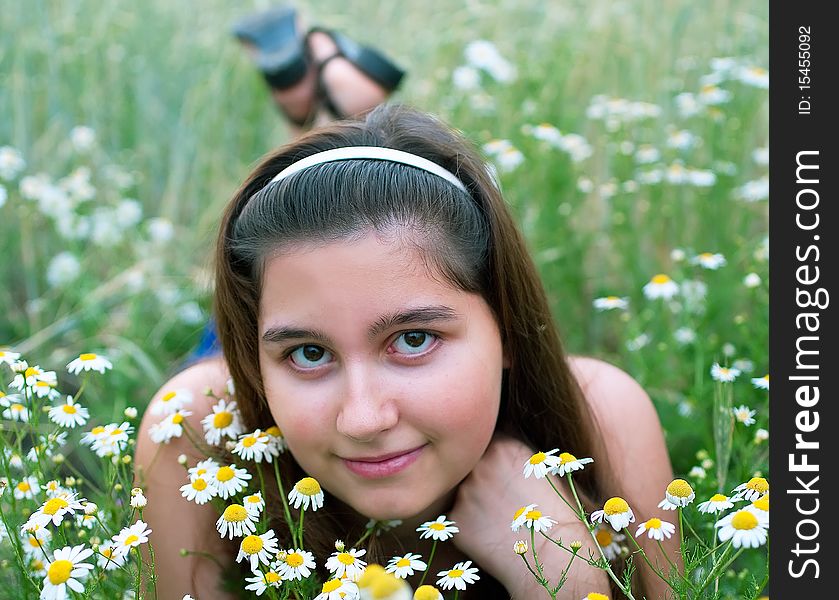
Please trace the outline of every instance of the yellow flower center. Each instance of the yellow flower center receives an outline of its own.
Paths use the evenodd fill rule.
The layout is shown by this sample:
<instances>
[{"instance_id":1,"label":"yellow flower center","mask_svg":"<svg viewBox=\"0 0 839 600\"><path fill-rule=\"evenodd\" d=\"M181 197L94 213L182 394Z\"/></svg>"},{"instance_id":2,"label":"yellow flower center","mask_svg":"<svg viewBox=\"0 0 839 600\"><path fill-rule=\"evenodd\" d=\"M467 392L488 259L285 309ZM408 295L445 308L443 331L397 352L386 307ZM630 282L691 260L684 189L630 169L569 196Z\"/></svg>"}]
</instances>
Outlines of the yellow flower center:
<instances>
[{"instance_id":1,"label":"yellow flower center","mask_svg":"<svg viewBox=\"0 0 839 600\"><path fill-rule=\"evenodd\" d=\"M422 585L414 592L413 600L437 600L440 598L440 594L438 590L434 587L430 585Z\"/></svg>"},{"instance_id":2,"label":"yellow flower center","mask_svg":"<svg viewBox=\"0 0 839 600\"><path fill-rule=\"evenodd\" d=\"M245 500L247 503L258 504L262 501L261 500L259 496L255 495L252 495L247 497L246 496Z\"/></svg>"},{"instance_id":3,"label":"yellow flower center","mask_svg":"<svg viewBox=\"0 0 839 600\"><path fill-rule=\"evenodd\" d=\"M345 565L351 565L355 563L355 557L349 553L343 552L336 555L339 562Z\"/></svg>"},{"instance_id":4,"label":"yellow flower center","mask_svg":"<svg viewBox=\"0 0 839 600\"><path fill-rule=\"evenodd\" d=\"M321 487L315 478L307 477L300 480L295 487L299 493L309 496L314 496L321 493Z\"/></svg>"},{"instance_id":5,"label":"yellow flower center","mask_svg":"<svg viewBox=\"0 0 839 600\"><path fill-rule=\"evenodd\" d=\"M546 454L543 452L539 452L531 456L529 460L530 464L533 465L540 464L544 462L546 458Z\"/></svg>"},{"instance_id":6,"label":"yellow flower center","mask_svg":"<svg viewBox=\"0 0 839 600\"><path fill-rule=\"evenodd\" d=\"M708 252L704 252L699 255L699 258L705 260L711 259L713 256L712 254Z\"/></svg>"},{"instance_id":7,"label":"yellow flower center","mask_svg":"<svg viewBox=\"0 0 839 600\"><path fill-rule=\"evenodd\" d=\"M608 596L603 594L597 593L591 592L593 593L589 593L586 597L586 600L609 600Z\"/></svg>"},{"instance_id":8,"label":"yellow flower center","mask_svg":"<svg viewBox=\"0 0 839 600\"><path fill-rule=\"evenodd\" d=\"M198 478L192 483L192 487L196 490L201 491L205 490L207 488L207 484L205 480L202 478Z\"/></svg>"},{"instance_id":9,"label":"yellow flower center","mask_svg":"<svg viewBox=\"0 0 839 600\"><path fill-rule=\"evenodd\" d=\"M40 540L36 537L34 536L30 536L28 540L29 545L34 548L40 548L42 544Z\"/></svg>"},{"instance_id":10,"label":"yellow flower center","mask_svg":"<svg viewBox=\"0 0 839 600\"><path fill-rule=\"evenodd\" d=\"M604 529L599 529L595 535L597 542L601 547L609 546L612 542L612 536L608 530Z\"/></svg>"},{"instance_id":11,"label":"yellow flower center","mask_svg":"<svg viewBox=\"0 0 839 600\"><path fill-rule=\"evenodd\" d=\"M758 526L758 519L749 511L741 510L736 513L732 519L731 522L732 527L739 530L751 530Z\"/></svg>"},{"instance_id":12,"label":"yellow flower center","mask_svg":"<svg viewBox=\"0 0 839 600\"><path fill-rule=\"evenodd\" d=\"M37 375L41 374L40 370L33 367L30 367L25 370L24 375L27 378Z\"/></svg>"},{"instance_id":13,"label":"yellow flower center","mask_svg":"<svg viewBox=\"0 0 839 600\"><path fill-rule=\"evenodd\" d=\"M258 536L253 535L249 535L242 540L241 547L244 552L248 554L256 554L261 551L263 547L263 543L262 539Z\"/></svg>"},{"instance_id":14,"label":"yellow flower center","mask_svg":"<svg viewBox=\"0 0 839 600\"><path fill-rule=\"evenodd\" d=\"M18 403L15 403L11 405L11 408L12 412L21 412L25 409L23 405Z\"/></svg>"},{"instance_id":15,"label":"yellow flower center","mask_svg":"<svg viewBox=\"0 0 839 600\"><path fill-rule=\"evenodd\" d=\"M286 564L292 567L298 567L304 564L304 559L302 555L298 553L289 553L285 560Z\"/></svg>"},{"instance_id":16,"label":"yellow flower center","mask_svg":"<svg viewBox=\"0 0 839 600\"><path fill-rule=\"evenodd\" d=\"M574 455L566 452L562 452L559 456L561 464L567 464L567 463L576 461L577 459Z\"/></svg>"},{"instance_id":17,"label":"yellow flower center","mask_svg":"<svg viewBox=\"0 0 839 600\"><path fill-rule=\"evenodd\" d=\"M77 410L75 406L70 404L66 404L62 406L62 408L63 412L67 414L76 414Z\"/></svg>"},{"instance_id":18,"label":"yellow flower center","mask_svg":"<svg viewBox=\"0 0 839 600\"><path fill-rule=\"evenodd\" d=\"M114 550L111 548L106 548L104 549L100 549L100 554L104 557L108 559L112 558L114 554Z\"/></svg>"},{"instance_id":19,"label":"yellow flower center","mask_svg":"<svg viewBox=\"0 0 839 600\"><path fill-rule=\"evenodd\" d=\"M58 585L67 582L70 578L70 574L73 569L73 562L66 560L58 560L51 563L49 567L47 576L50 582L54 585Z\"/></svg>"},{"instance_id":20,"label":"yellow flower center","mask_svg":"<svg viewBox=\"0 0 839 600\"><path fill-rule=\"evenodd\" d=\"M168 402L173 399L176 395L176 392L172 391L171 391L162 396L161 400L164 402Z\"/></svg>"},{"instance_id":21,"label":"yellow flower center","mask_svg":"<svg viewBox=\"0 0 839 600\"><path fill-rule=\"evenodd\" d=\"M238 504L232 504L226 508L223 514L224 519L229 522L240 522L244 521L247 517L247 512L244 507Z\"/></svg>"},{"instance_id":22,"label":"yellow flower center","mask_svg":"<svg viewBox=\"0 0 839 600\"><path fill-rule=\"evenodd\" d=\"M265 582L268 583L275 583L281 580L280 576L276 573L272 571L271 571L265 574Z\"/></svg>"},{"instance_id":23,"label":"yellow flower center","mask_svg":"<svg viewBox=\"0 0 839 600\"><path fill-rule=\"evenodd\" d=\"M728 500L728 499L725 495L719 494L714 494L710 499L711 502L723 502Z\"/></svg>"},{"instance_id":24,"label":"yellow flower center","mask_svg":"<svg viewBox=\"0 0 839 600\"><path fill-rule=\"evenodd\" d=\"M42 381L38 381L35 383L35 387L51 387L51 384L47 382Z\"/></svg>"},{"instance_id":25,"label":"yellow flower center","mask_svg":"<svg viewBox=\"0 0 839 600\"><path fill-rule=\"evenodd\" d=\"M651 283L660 285L668 283L671 279L667 275L663 274L657 274L652 278Z\"/></svg>"},{"instance_id":26,"label":"yellow flower center","mask_svg":"<svg viewBox=\"0 0 839 600\"><path fill-rule=\"evenodd\" d=\"M84 353L79 356L79 359L83 361L89 361L97 359L97 355L93 353Z\"/></svg>"},{"instance_id":27,"label":"yellow flower center","mask_svg":"<svg viewBox=\"0 0 839 600\"><path fill-rule=\"evenodd\" d=\"M445 530L445 525L439 522L435 522L430 525L429 524L429 528L437 531L441 531Z\"/></svg>"},{"instance_id":28,"label":"yellow flower center","mask_svg":"<svg viewBox=\"0 0 839 600\"><path fill-rule=\"evenodd\" d=\"M390 597L401 589L403 585L400 579L389 573L384 573L374 579L368 590L373 599L382 599Z\"/></svg>"},{"instance_id":29,"label":"yellow flower center","mask_svg":"<svg viewBox=\"0 0 839 600\"><path fill-rule=\"evenodd\" d=\"M769 512L769 495L768 493L759 499L752 503L753 506L761 510Z\"/></svg>"},{"instance_id":30,"label":"yellow flower center","mask_svg":"<svg viewBox=\"0 0 839 600\"><path fill-rule=\"evenodd\" d=\"M222 429L229 426L233 420L233 416L230 412L222 411L215 414L213 418L213 427L217 429Z\"/></svg>"},{"instance_id":31,"label":"yellow flower center","mask_svg":"<svg viewBox=\"0 0 839 600\"><path fill-rule=\"evenodd\" d=\"M234 478L235 474L234 470L231 467L225 466L218 469L216 476L217 479L222 482L226 482Z\"/></svg>"},{"instance_id":32,"label":"yellow flower center","mask_svg":"<svg viewBox=\"0 0 839 600\"><path fill-rule=\"evenodd\" d=\"M25 493L26 492L30 491L31 487L29 483L25 481L22 481L16 486L18 490Z\"/></svg>"},{"instance_id":33,"label":"yellow flower center","mask_svg":"<svg viewBox=\"0 0 839 600\"><path fill-rule=\"evenodd\" d=\"M647 529L660 529L662 524L661 520L657 518L652 518L647 521L646 521L645 525Z\"/></svg>"},{"instance_id":34,"label":"yellow flower center","mask_svg":"<svg viewBox=\"0 0 839 600\"><path fill-rule=\"evenodd\" d=\"M61 498L53 498L46 502L43 508L43 514L54 515L60 510L70 505L67 501Z\"/></svg>"},{"instance_id":35,"label":"yellow flower center","mask_svg":"<svg viewBox=\"0 0 839 600\"><path fill-rule=\"evenodd\" d=\"M243 439L242 443L244 447L248 448L252 446L257 443L257 438L253 437L254 436L250 436Z\"/></svg>"},{"instance_id":36,"label":"yellow flower center","mask_svg":"<svg viewBox=\"0 0 839 600\"><path fill-rule=\"evenodd\" d=\"M327 593L332 592L338 589L342 586L342 581L339 579L333 579L323 584L322 589L322 593Z\"/></svg>"},{"instance_id":37,"label":"yellow flower center","mask_svg":"<svg viewBox=\"0 0 839 600\"><path fill-rule=\"evenodd\" d=\"M171 420L172 424L176 425L180 425L183 422L184 418L182 414L178 413L177 413L172 416Z\"/></svg>"},{"instance_id":38,"label":"yellow flower center","mask_svg":"<svg viewBox=\"0 0 839 600\"><path fill-rule=\"evenodd\" d=\"M521 516L525 511L527 507L520 507L522 508L518 509L514 515L513 520L514 520Z\"/></svg>"},{"instance_id":39,"label":"yellow flower center","mask_svg":"<svg viewBox=\"0 0 839 600\"><path fill-rule=\"evenodd\" d=\"M274 437L282 437L282 433L279 427L275 425L270 427L265 430L265 433Z\"/></svg>"},{"instance_id":40,"label":"yellow flower center","mask_svg":"<svg viewBox=\"0 0 839 600\"><path fill-rule=\"evenodd\" d=\"M399 567L406 567L410 566L410 560L403 558L398 561L397 560L396 566Z\"/></svg>"},{"instance_id":41,"label":"yellow flower center","mask_svg":"<svg viewBox=\"0 0 839 600\"><path fill-rule=\"evenodd\" d=\"M374 563L370 563L362 574L357 583L360 588L366 588L372 585L375 579L376 579L385 573L385 569L381 565Z\"/></svg>"},{"instance_id":42,"label":"yellow flower center","mask_svg":"<svg viewBox=\"0 0 839 600\"><path fill-rule=\"evenodd\" d=\"M672 495L681 498L687 498L693 493L693 489L688 482L682 479L674 479L667 487L667 492Z\"/></svg>"},{"instance_id":43,"label":"yellow flower center","mask_svg":"<svg viewBox=\"0 0 839 600\"><path fill-rule=\"evenodd\" d=\"M763 379L767 381L768 383L769 381L769 374L768 374L764 376L763 375Z\"/></svg>"},{"instance_id":44,"label":"yellow flower center","mask_svg":"<svg viewBox=\"0 0 839 600\"><path fill-rule=\"evenodd\" d=\"M133 534L126 537L126 538L123 544L123 545L127 547L136 542L139 540L139 537Z\"/></svg>"},{"instance_id":45,"label":"yellow flower center","mask_svg":"<svg viewBox=\"0 0 839 600\"><path fill-rule=\"evenodd\" d=\"M464 571L460 569L453 569L448 572L448 577L451 578L459 578L463 576Z\"/></svg>"},{"instance_id":46,"label":"yellow flower center","mask_svg":"<svg viewBox=\"0 0 839 600\"><path fill-rule=\"evenodd\" d=\"M606 501L603 509L606 514L611 516L629 511L629 506L625 500L619 497L613 497Z\"/></svg>"},{"instance_id":47,"label":"yellow flower center","mask_svg":"<svg viewBox=\"0 0 839 600\"><path fill-rule=\"evenodd\" d=\"M764 478L760 477L757 477L750 479L745 488L756 491L762 494L769 490L769 486L768 481Z\"/></svg>"},{"instance_id":48,"label":"yellow flower center","mask_svg":"<svg viewBox=\"0 0 839 600\"><path fill-rule=\"evenodd\" d=\"M768 72L764 69L759 67L754 67L750 69L751 73L758 76L762 76L766 74Z\"/></svg>"},{"instance_id":49,"label":"yellow flower center","mask_svg":"<svg viewBox=\"0 0 839 600\"><path fill-rule=\"evenodd\" d=\"M117 436L123 433L123 430L122 430L118 428L112 431L110 435L113 436Z\"/></svg>"},{"instance_id":50,"label":"yellow flower center","mask_svg":"<svg viewBox=\"0 0 839 600\"><path fill-rule=\"evenodd\" d=\"M97 435L103 433L105 430L104 426L95 426L91 431L92 435Z\"/></svg>"},{"instance_id":51,"label":"yellow flower center","mask_svg":"<svg viewBox=\"0 0 839 600\"><path fill-rule=\"evenodd\" d=\"M606 299L607 301L614 302L620 299L616 296L607 296Z\"/></svg>"},{"instance_id":52,"label":"yellow flower center","mask_svg":"<svg viewBox=\"0 0 839 600\"><path fill-rule=\"evenodd\" d=\"M532 520L536 520L542 517L542 513L540 511L536 510L527 511L526 518Z\"/></svg>"}]
</instances>

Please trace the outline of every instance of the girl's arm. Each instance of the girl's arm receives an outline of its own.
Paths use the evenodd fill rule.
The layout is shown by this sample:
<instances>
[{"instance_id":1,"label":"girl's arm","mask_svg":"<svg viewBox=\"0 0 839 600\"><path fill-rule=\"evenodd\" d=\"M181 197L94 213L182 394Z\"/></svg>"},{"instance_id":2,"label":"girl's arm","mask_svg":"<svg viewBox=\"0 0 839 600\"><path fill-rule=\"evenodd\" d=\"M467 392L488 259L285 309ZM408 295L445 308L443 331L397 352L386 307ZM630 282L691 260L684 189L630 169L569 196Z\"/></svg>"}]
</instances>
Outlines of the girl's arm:
<instances>
[{"instance_id":1,"label":"girl's arm","mask_svg":"<svg viewBox=\"0 0 839 600\"><path fill-rule=\"evenodd\" d=\"M186 593L196 598L211 598L221 600L232 600L232 596L221 592L218 588L220 574L233 563L234 552L218 534L214 525L218 516L210 503L200 506L183 498L179 488L188 482L187 470L177 462L178 455L185 454L191 467L204 458L186 437L174 438L167 444L155 444L149 437L149 427L162 419L163 415L152 415L148 409L143 418L138 436L135 458L136 466L136 485L143 488L148 501L142 517L153 531L149 541L153 546L156 576L157 597L161 600L181 600ZM210 360L190 367L167 382L155 396L153 403L170 390L188 388L193 394L193 404L184 408L194 413L186 419L191 429L204 436L200 420L211 411L214 401L203 394L207 387L217 391L224 390L228 376L221 360ZM213 559L193 555L181 556L181 548L204 553ZM150 556L146 549L145 560L150 564Z\"/></svg>"}]
</instances>

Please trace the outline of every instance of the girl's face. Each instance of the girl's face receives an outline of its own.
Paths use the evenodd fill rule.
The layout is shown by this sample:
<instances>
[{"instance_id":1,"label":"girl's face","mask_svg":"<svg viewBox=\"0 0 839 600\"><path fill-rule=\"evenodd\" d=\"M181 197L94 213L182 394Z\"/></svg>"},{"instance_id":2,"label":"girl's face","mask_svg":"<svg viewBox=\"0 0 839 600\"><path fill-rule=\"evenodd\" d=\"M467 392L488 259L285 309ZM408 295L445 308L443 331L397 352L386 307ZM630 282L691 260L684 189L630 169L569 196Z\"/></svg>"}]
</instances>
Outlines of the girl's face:
<instances>
[{"instance_id":1,"label":"girl's face","mask_svg":"<svg viewBox=\"0 0 839 600\"><path fill-rule=\"evenodd\" d=\"M504 360L499 330L489 306L482 297L455 288L428 274L420 253L405 243L386 241L371 233L361 239L300 248L269 259L265 268L259 320L259 357L265 392L273 417L283 433L291 453L303 469L331 493L366 517L377 519L435 518L451 498L451 492L478 462L492 438L499 408Z\"/></svg>"}]
</instances>

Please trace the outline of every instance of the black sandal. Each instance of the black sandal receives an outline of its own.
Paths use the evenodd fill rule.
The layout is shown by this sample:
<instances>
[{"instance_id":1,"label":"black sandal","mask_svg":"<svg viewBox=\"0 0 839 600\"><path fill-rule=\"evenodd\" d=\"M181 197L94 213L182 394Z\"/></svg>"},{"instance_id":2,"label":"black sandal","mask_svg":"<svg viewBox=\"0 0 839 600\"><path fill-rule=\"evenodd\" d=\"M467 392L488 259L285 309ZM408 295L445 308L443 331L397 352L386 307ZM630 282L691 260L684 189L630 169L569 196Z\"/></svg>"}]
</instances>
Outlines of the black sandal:
<instances>
[{"instance_id":1,"label":"black sandal","mask_svg":"<svg viewBox=\"0 0 839 600\"><path fill-rule=\"evenodd\" d=\"M324 67L331 59L343 57L378 84L389 94L397 88L406 73L377 50L368 46L362 46L341 33L321 28L313 28L304 34L298 29L297 10L288 7L269 10L246 17L235 24L232 33L240 42L254 46L256 53L256 63L267 83L272 88L283 91L301 82L313 62L307 38L313 33L320 32L330 36L337 48L337 52L314 66L317 71L316 99L336 118L346 118L332 100L321 76ZM297 127L305 128L313 122L320 106L316 102L309 114L302 118L294 118L283 110L285 117Z\"/></svg>"}]
</instances>

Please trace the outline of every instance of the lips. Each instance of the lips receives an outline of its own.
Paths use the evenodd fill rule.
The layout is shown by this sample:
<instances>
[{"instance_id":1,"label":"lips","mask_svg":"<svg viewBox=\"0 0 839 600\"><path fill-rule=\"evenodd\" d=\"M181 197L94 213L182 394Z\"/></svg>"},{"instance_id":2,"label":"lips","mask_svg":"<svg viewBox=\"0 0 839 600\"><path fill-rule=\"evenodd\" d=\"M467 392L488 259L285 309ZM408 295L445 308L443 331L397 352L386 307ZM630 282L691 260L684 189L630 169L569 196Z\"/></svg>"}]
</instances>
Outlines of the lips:
<instances>
[{"instance_id":1,"label":"lips","mask_svg":"<svg viewBox=\"0 0 839 600\"><path fill-rule=\"evenodd\" d=\"M343 458L344 463L350 471L364 478L380 478L393 475L405 469L415 462L420 456L426 445L424 445L412 450L400 451L372 457L355 458L351 459Z\"/></svg>"}]
</instances>

